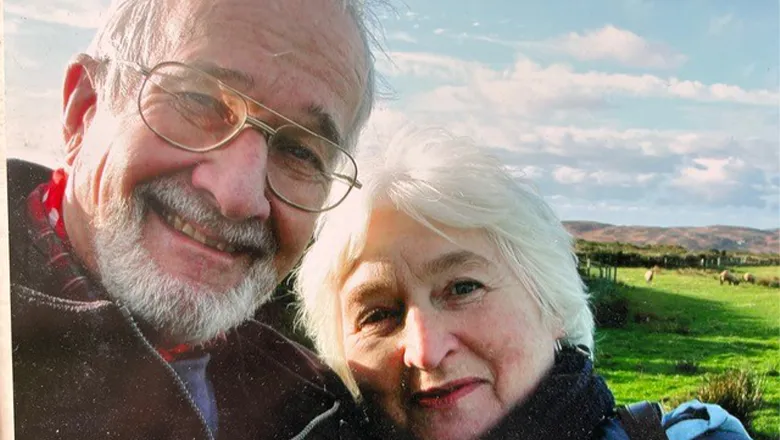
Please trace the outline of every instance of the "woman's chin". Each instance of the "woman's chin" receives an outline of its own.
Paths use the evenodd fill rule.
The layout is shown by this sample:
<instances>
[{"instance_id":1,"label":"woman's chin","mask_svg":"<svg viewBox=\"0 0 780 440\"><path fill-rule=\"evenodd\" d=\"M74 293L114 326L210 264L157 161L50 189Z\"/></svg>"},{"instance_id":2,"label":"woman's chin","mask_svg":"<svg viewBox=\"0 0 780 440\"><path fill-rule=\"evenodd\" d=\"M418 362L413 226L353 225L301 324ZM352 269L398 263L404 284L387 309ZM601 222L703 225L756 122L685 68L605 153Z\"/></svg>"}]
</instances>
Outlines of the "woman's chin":
<instances>
[{"instance_id":1,"label":"woman's chin","mask_svg":"<svg viewBox=\"0 0 780 440\"><path fill-rule=\"evenodd\" d=\"M479 438L479 435L485 431L487 427L484 429L475 429L464 426L451 426L428 426L419 431L414 431L414 438L421 440L475 440Z\"/></svg>"},{"instance_id":2,"label":"woman's chin","mask_svg":"<svg viewBox=\"0 0 780 440\"><path fill-rule=\"evenodd\" d=\"M412 429L415 438L422 440L472 440L477 439L492 426L491 421L485 418L483 414L474 414L482 417L467 418L459 417L457 421L448 418L439 420L430 420L426 423L421 423Z\"/></svg>"}]
</instances>

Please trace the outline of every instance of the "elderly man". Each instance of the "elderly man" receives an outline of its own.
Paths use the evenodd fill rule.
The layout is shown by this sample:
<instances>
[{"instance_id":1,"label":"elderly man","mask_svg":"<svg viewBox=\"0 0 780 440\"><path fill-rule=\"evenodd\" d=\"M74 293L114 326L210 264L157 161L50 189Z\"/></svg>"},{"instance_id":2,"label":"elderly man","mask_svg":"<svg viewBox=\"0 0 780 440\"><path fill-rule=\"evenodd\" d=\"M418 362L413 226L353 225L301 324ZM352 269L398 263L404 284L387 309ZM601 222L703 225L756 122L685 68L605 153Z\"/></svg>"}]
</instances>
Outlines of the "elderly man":
<instances>
[{"instance_id":1,"label":"elderly man","mask_svg":"<svg viewBox=\"0 0 780 440\"><path fill-rule=\"evenodd\" d=\"M20 161L9 162L9 204L11 232L12 317L16 438L141 439L344 438L360 419L344 386L308 352L250 318L299 259L309 241L317 214L334 206L359 185L356 166L348 152L369 113L373 98L373 70L362 2L286 0L122 0L115 3L86 54L75 55L64 76L62 122L67 167L54 171Z\"/></svg>"}]
</instances>

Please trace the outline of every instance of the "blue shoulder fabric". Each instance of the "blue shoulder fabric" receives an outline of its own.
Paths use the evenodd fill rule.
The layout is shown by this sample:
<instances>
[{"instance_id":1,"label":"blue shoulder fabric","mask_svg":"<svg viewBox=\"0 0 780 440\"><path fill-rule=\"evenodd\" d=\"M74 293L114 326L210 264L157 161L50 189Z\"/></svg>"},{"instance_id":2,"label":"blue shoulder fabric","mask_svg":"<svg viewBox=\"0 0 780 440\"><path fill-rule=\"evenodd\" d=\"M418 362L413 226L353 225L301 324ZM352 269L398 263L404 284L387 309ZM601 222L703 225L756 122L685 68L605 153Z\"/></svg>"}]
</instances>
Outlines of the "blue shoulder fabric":
<instances>
[{"instance_id":1,"label":"blue shoulder fabric","mask_svg":"<svg viewBox=\"0 0 780 440\"><path fill-rule=\"evenodd\" d=\"M697 400L692 400L681 405L663 416L661 423L667 435L670 440L750 440L751 438L744 428L741 422L718 405L712 404L704 404ZM628 436L617 418L608 418L599 426L594 438L602 440L629 440Z\"/></svg>"},{"instance_id":2,"label":"blue shoulder fabric","mask_svg":"<svg viewBox=\"0 0 780 440\"><path fill-rule=\"evenodd\" d=\"M670 440L690 440L694 439L721 440L734 440L751 439L740 421L716 404L705 404L695 399L681 405L663 416L662 424Z\"/></svg>"}]
</instances>

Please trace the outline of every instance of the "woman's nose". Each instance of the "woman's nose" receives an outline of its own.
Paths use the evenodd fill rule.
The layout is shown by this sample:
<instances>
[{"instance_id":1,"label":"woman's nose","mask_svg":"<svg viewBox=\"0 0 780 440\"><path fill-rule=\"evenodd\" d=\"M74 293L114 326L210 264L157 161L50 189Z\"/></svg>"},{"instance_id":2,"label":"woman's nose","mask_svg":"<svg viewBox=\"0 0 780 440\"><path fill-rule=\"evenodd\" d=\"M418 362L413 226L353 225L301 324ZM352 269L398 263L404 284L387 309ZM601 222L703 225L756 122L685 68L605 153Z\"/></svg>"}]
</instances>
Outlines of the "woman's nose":
<instances>
[{"instance_id":1,"label":"woman's nose","mask_svg":"<svg viewBox=\"0 0 780 440\"><path fill-rule=\"evenodd\" d=\"M410 308L406 318L403 338L404 362L407 367L423 370L429 370L436 369L447 356L455 349L457 341L445 319L432 311L426 312L418 308Z\"/></svg>"}]
</instances>

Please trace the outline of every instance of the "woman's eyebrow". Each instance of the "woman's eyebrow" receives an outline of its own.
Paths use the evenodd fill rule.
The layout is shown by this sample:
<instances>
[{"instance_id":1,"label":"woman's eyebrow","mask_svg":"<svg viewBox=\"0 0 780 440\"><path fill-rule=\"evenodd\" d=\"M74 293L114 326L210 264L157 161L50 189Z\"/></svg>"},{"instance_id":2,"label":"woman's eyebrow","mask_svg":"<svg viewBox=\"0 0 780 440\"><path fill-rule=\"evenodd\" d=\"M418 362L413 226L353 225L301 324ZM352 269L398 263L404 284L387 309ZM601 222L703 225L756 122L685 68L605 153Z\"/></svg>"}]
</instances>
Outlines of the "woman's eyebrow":
<instances>
[{"instance_id":1,"label":"woman's eyebrow","mask_svg":"<svg viewBox=\"0 0 780 440\"><path fill-rule=\"evenodd\" d=\"M474 266L486 268L491 266L491 262L482 256L467 250L460 250L447 253L425 263L422 267L422 273L426 275L431 275L447 271L457 267L468 266Z\"/></svg>"},{"instance_id":2,"label":"woman's eyebrow","mask_svg":"<svg viewBox=\"0 0 780 440\"><path fill-rule=\"evenodd\" d=\"M345 305L346 310L350 310L359 307L360 305L382 296L384 293L393 288L391 280L382 279L378 280L371 280L360 284L347 291L346 296Z\"/></svg>"}]
</instances>

